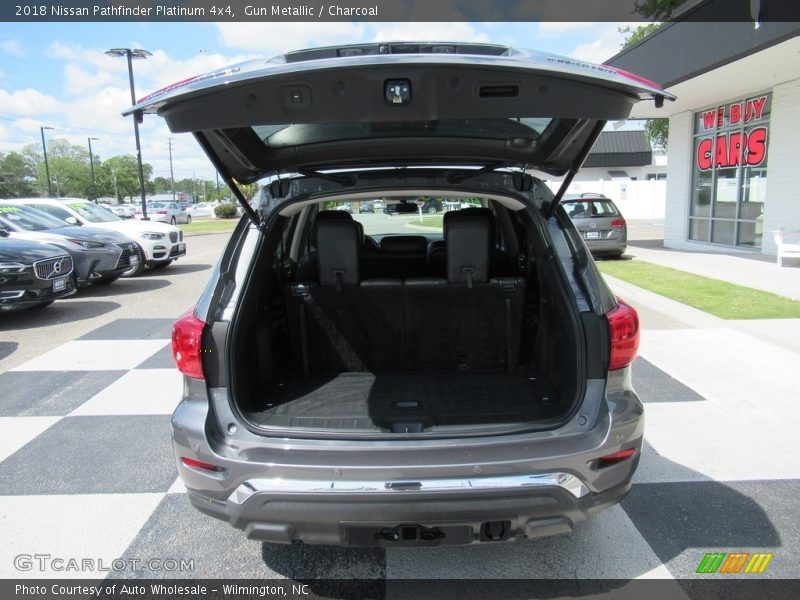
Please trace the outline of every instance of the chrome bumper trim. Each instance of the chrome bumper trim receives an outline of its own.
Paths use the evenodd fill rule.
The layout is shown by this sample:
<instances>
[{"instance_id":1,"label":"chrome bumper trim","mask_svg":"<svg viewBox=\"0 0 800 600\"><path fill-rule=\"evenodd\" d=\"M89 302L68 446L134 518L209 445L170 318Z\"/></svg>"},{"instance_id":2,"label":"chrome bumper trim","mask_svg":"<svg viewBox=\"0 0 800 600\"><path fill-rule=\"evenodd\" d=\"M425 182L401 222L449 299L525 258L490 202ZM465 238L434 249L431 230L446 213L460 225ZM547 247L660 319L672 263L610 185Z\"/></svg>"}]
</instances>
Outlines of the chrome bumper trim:
<instances>
[{"instance_id":1,"label":"chrome bumper trim","mask_svg":"<svg viewBox=\"0 0 800 600\"><path fill-rule=\"evenodd\" d=\"M361 481L287 480L276 478L262 478L245 481L229 496L228 501L235 504L243 504L252 496L259 493L308 494L334 495L339 494L388 494L448 492L471 489L478 490L514 491L527 488L558 487L580 499L590 492L582 481L573 475L560 472L526 475L473 477L468 479L462 478L453 478L389 481Z\"/></svg>"}]
</instances>

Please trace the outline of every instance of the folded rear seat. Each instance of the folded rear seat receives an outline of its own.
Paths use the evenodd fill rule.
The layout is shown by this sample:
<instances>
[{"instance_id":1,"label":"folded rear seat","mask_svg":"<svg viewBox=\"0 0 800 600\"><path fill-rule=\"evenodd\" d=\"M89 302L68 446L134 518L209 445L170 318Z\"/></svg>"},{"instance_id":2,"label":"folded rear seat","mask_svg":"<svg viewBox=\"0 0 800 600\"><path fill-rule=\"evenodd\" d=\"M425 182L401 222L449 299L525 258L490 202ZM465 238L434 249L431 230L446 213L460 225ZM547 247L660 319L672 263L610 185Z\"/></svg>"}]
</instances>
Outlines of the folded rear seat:
<instances>
[{"instance_id":1,"label":"folded rear seat","mask_svg":"<svg viewBox=\"0 0 800 600\"><path fill-rule=\"evenodd\" d=\"M444 222L446 262L446 278L411 278L406 280L406 311L410 370L465 370L484 371L505 370L512 374L517 367L523 313L524 279L520 277L489 278L492 247L492 221L490 211L477 209L447 213Z\"/></svg>"}]
</instances>

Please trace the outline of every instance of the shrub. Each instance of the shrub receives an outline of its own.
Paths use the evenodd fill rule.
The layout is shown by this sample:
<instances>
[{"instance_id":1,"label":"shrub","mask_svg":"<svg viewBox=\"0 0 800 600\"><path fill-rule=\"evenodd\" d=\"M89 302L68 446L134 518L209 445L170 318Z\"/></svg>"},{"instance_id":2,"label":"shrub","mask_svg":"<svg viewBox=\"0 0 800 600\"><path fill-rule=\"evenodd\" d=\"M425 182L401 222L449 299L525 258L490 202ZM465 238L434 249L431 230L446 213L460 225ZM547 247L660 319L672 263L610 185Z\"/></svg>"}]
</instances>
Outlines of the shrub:
<instances>
[{"instance_id":1,"label":"shrub","mask_svg":"<svg viewBox=\"0 0 800 600\"><path fill-rule=\"evenodd\" d=\"M215 215L219 218L226 219L235 218L237 210L235 205L231 204L224 203L219 205L215 207L214 211Z\"/></svg>"}]
</instances>

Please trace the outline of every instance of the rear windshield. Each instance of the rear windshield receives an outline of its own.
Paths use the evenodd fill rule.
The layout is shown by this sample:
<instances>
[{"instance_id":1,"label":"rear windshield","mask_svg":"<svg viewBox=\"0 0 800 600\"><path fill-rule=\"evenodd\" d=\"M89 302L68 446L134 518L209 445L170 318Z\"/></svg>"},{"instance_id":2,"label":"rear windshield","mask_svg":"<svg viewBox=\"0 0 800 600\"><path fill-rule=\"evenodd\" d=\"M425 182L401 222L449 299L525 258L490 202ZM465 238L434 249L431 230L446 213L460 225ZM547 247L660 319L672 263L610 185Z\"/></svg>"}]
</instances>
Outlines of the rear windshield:
<instances>
[{"instance_id":1,"label":"rear windshield","mask_svg":"<svg viewBox=\"0 0 800 600\"><path fill-rule=\"evenodd\" d=\"M401 122L269 125L253 126L253 130L266 146L277 148L337 141L349 141L376 138L399 137L461 137L491 139L525 138L535 142L552 120L548 118L516 118L512 119L478 119Z\"/></svg>"},{"instance_id":2,"label":"rear windshield","mask_svg":"<svg viewBox=\"0 0 800 600\"><path fill-rule=\"evenodd\" d=\"M39 210L25 206L0 204L0 221L16 229L26 231L41 231L69 226L69 224L49 214Z\"/></svg>"},{"instance_id":3,"label":"rear windshield","mask_svg":"<svg viewBox=\"0 0 800 600\"><path fill-rule=\"evenodd\" d=\"M428 233L441 234L443 229L443 214L449 211L482 206L481 198L463 198L429 197L406 199L402 207L398 202L387 202L381 199L327 202L320 205L320 210L337 210L350 213L353 219L362 224L364 233L368 235L380 236L385 234L424 235Z\"/></svg>"},{"instance_id":4,"label":"rear windshield","mask_svg":"<svg viewBox=\"0 0 800 600\"><path fill-rule=\"evenodd\" d=\"M566 201L562 202L565 209L570 217L615 217L621 215L612 201L600 199L584 199L582 200Z\"/></svg>"}]
</instances>

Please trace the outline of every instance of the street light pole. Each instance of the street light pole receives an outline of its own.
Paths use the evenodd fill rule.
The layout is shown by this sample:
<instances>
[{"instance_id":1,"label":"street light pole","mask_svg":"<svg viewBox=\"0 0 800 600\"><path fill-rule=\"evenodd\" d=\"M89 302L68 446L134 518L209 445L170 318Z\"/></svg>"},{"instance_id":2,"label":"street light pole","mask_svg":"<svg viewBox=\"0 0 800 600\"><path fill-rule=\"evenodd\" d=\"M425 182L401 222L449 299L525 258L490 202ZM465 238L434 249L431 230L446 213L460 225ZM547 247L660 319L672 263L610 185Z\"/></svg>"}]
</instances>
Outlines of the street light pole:
<instances>
[{"instance_id":1,"label":"street light pole","mask_svg":"<svg viewBox=\"0 0 800 600\"><path fill-rule=\"evenodd\" d=\"M172 198L172 202L175 202L175 187L173 166L172 155L172 137L168 138L169 154L170 166L171 182Z\"/></svg>"},{"instance_id":2,"label":"street light pole","mask_svg":"<svg viewBox=\"0 0 800 600\"><path fill-rule=\"evenodd\" d=\"M90 159L91 182L92 184L91 188L92 198L91 198L96 204L97 202L96 187L93 160L92 144L91 143L92 140L99 140L99 138L93 137L87 137Z\"/></svg>"},{"instance_id":3,"label":"street light pole","mask_svg":"<svg viewBox=\"0 0 800 600\"><path fill-rule=\"evenodd\" d=\"M134 58L139 59L145 59L153 54L143 49L115 48L106 52L107 55L114 57L120 57L125 56L127 60L129 79L129 83L132 105L136 104L135 92L132 61ZM138 123L138 116L134 112L133 118L138 169L138 173L141 197L142 215L142 220L149 220L147 214L146 199L139 132Z\"/></svg>"},{"instance_id":4,"label":"street light pole","mask_svg":"<svg viewBox=\"0 0 800 600\"><path fill-rule=\"evenodd\" d=\"M50 130L54 129L53 127L45 126L41 126L40 129L43 151L46 174L47 182L48 193L48 197L52 197L52 185L50 179L49 168L46 147L44 132L45 129Z\"/></svg>"}]
</instances>

